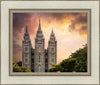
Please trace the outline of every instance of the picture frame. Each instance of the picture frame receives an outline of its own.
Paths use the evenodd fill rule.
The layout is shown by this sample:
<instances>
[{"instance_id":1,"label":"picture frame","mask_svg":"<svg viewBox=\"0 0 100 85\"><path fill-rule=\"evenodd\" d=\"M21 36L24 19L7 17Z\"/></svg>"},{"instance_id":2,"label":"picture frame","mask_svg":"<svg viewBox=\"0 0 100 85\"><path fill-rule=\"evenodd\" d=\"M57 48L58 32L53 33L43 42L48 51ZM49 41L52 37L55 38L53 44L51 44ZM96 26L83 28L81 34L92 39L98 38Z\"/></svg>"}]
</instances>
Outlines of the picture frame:
<instances>
[{"instance_id":1,"label":"picture frame","mask_svg":"<svg viewBox=\"0 0 100 85\"><path fill-rule=\"evenodd\" d=\"M88 59L88 72L84 73L86 72L82 72L74 73L70 72L66 73L66 72L58 74L58 73L53 72L51 73L52 72L42 73L37 73L39 72L35 73L37 72L33 73L28 72L30 73L28 73L12 72L13 70L12 62L13 58L12 60L13 56L12 58L13 55L12 54L13 50L12 47L13 49L12 45L13 41L11 40L13 40L12 35L13 37L13 31L12 33L13 29L13 25L11 24L9 25L10 31L9 35L10 33L10 40L9 44L10 42L10 47L9 48L11 49L10 54L10 60L9 58L10 62L9 61L10 68L9 66L10 69L9 76L14 76L12 75L17 76L30 76L28 75L35 76L33 75L39 76L43 76L41 75L48 76L56 76L54 75L59 76L76 76L74 75L78 76L82 76L83 74L83 76L87 75L87 76L91 75L91 70L90 72L91 67L90 64L91 66L90 62L91 64L90 60L91 62L91 57L88 57L87 61ZM36 10L32 9L33 10L28 9L22 10L24 9L17 10L19 9L10 9L9 12L9 22L12 23L13 23L13 16L12 18L14 12L15 13L36 13L34 12L39 13L37 12L41 13L39 12L44 13L48 13L46 12L52 13L50 12L56 13L60 12L61 13L71 13L69 12L73 13L71 12L75 13L73 12L78 13L83 13L81 12L86 13L88 14L88 36L89 34L88 41L88 56L90 56L91 52L90 47L91 49L91 39L90 41L91 37L90 39L91 34L89 32L91 30L90 27L91 27L90 22L91 12L90 14L91 10L89 9L81 9L83 10L77 9L79 10L75 9L73 10L72 8L71 10L69 9L70 10L66 9L68 10L64 9L65 10L60 9L56 10L58 9L49 9L51 10L43 9L42 10L34 9Z\"/></svg>"},{"instance_id":2,"label":"picture frame","mask_svg":"<svg viewBox=\"0 0 100 85\"><path fill-rule=\"evenodd\" d=\"M1 42L1 59L0 57L1 63L1 67L0 65L1 70L0 74L1 74L0 78L1 82L0 81L1 85L6 84L17 84L22 85L20 84L25 84L30 85L28 84L39 85L56 85L60 84L63 85L63 84L67 85L71 84L72 85L76 84L83 85L81 84L92 85L99 85L100 83L99 79L100 77L99 69L100 65L99 52L99 9L99 0L80 1L81 0L75 1L77 0L70 1L66 0L62 1L56 0L58 1L53 0L47 1L46 0L42 1L43 0L37 1L32 0L28 1L25 0L21 1L10 1L2 0L1 3ZM88 72L86 73L19 73L13 73L12 70L12 56L13 52L12 41L13 36L12 34L13 30L12 23L12 14L17 12L18 14L19 12L23 13L28 12L65 12L87 12L88 14L88 52L88 56L92 56L90 57L88 57ZM40 82L37 81L40 80ZM7 56L9 57L4 57ZM13 82L12 80L13 78ZM94 17L95 16L97 17ZM5 25L6 24L8 25ZM96 57L93 57L94 56ZM5 67L7 68L4 68ZM67 80L69 81L66 81Z\"/></svg>"}]
</instances>

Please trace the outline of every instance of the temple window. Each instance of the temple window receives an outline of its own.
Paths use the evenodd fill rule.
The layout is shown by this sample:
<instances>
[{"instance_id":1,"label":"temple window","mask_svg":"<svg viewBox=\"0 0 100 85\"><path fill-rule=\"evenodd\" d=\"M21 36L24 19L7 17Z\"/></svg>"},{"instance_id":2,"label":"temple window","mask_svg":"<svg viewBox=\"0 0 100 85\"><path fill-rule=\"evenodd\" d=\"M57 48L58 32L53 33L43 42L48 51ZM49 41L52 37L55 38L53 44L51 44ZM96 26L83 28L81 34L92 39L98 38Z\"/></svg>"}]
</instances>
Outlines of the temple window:
<instances>
[{"instance_id":1,"label":"temple window","mask_svg":"<svg viewBox=\"0 0 100 85\"><path fill-rule=\"evenodd\" d=\"M26 62L29 60L25 59L25 63Z\"/></svg>"},{"instance_id":2,"label":"temple window","mask_svg":"<svg viewBox=\"0 0 100 85\"><path fill-rule=\"evenodd\" d=\"M39 45L39 52L41 52L41 47Z\"/></svg>"},{"instance_id":3,"label":"temple window","mask_svg":"<svg viewBox=\"0 0 100 85\"><path fill-rule=\"evenodd\" d=\"M25 47L25 51L29 50L28 49L28 47Z\"/></svg>"},{"instance_id":4,"label":"temple window","mask_svg":"<svg viewBox=\"0 0 100 85\"><path fill-rule=\"evenodd\" d=\"M46 64L48 61L47 57L45 60Z\"/></svg>"},{"instance_id":5,"label":"temple window","mask_svg":"<svg viewBox=\"0 0 100 85\"><path fill-rule=\"evenodd\" d=\"M54 48L52 48L52 51L54 51Z\"/></svg>"},{"instance_id":6,"label":"temple window","mask_svg":"<svg viewBox=\"0 0 100 85\"><path fill-rule=\"evenodd\" d=\"M52 63L54 63L54 56L52 56Z\"/></svg>"},{"instance_id":7,"label":"temple window","mask_svg":"<svg viewBox=\"0 0 100 85\"><path fill-rule=\"evenodd\" d=\"M41 72L41 65L39 63L39 72Z\"/></svg>"},{"instance_id":8,"label":"temple window","mask_svg":"<svg viewBox=\"0 0 100 85\"><path fill-rule=\"evenodd\" d=\"M27 67L27 64L25 64L25 67Z\"/></svg>"},{"instance_id":9,"label":"temple window","mask_svg":"<svg viewBox=\"0 0 100 85\"><path fill-rule=\"evenodd\" d=\"M34 63L34 59L32 59L32 63Z\"/></svg>"},{"instance_id":10,"label":"temple window","mask_svg":"<svg viewBox=\"0 0 100 85\"><path fill-rule=\"evenodd\" d=\"M29 57L28 56L28 54L25 54L25 58Z\"/></svg>"},{"instance_id":11,"label":"temple window","mask_svg":"<svg viewBox=\"0 0 100 85\"><path fill-rule=\"evenodd\" d=\"M41 54L39 52L39 64L40 62L40 58Z\"/></svg>"}]
</instances>

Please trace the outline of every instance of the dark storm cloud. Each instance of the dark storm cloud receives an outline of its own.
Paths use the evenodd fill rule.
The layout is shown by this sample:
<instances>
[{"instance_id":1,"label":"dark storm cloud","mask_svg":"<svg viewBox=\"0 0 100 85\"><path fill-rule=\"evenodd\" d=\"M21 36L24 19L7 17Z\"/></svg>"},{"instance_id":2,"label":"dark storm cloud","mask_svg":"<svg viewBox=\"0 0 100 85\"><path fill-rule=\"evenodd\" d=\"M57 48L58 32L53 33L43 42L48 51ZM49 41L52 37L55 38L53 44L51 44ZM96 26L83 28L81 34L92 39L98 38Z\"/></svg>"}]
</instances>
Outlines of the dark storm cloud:
<instances>
[{"instance_id":1,"label":"dark storm cloud","mask_svg":"<svg viewBox=\"0 0 100 85\"><path fill-rule=\"evenodd\" d=\"M13 16L13 29L14 41L22 39L22 35L24 34L26 26L27 24L29 34L32 30L34 33L34 30L29 28L31 28L30 25L31 27L31 22L32 24L34 20L33 19L33 14L29 13L14 13Z\"/></svg>"},{"instance_id":2,"label":"dark storm cloud","mask_svg":"<svg viewBox=\"0 0 100 85\"><path fill-rule=\"evenodd\" d=\"M18 44L15 42L13 45L13 56L15 60L15 62L20 61L22 59L21 54L22 50L22 46ZM20 60L19 61L19 59L20 59Z\"/></svg>"},{"instance_id":3,"label":"dark storm cloud","mask_svg":"<svg viewBox=\"0 0 100 85\"><path fill-rule=\"evenodd\" d=\"M82 26L80 30L86 30L87 28L87 26Z\"/></svg>"},{"instance_id":4,"label":"dark storm cloud","mask_svg":"<svg viewBox=\"0 0 100 85\"><path fill-rule=\"evenodd\" d=\"M86 34L87 32L87 26L82 26L78 31L80 35Z\"/></svg>"},{"instance_id":5,"label":"dark storm cloud","mask_svg":"<svg viewBox=\"0 0 100 85\"><path fill-rule=\"evenodd\" d=\"M15 43L13 45L13 48L16 48L20 50L21 49L23 48L19 45Z\"/></svg>"},{"instance_id":6,"label":"dark storm cloud","mask_svg":"<svg viewBox=\"0 0 100 85\"><path fill-rule=\"evenodd\" d=\"M14 29L15 27L20 30L20 28L24 27L25 23L29 22L29 20L32 16L32 14L26 13L14 13L13 16L13 25Z\"/></svg>"},{"instance_id":7,"label":"dark storm cloud","mask_svg":"<svg viewBox=\"0 0 100 85\"><path fill-rule=\"evenodd\" d=\"M87 14L85 15L81 14L79 15L72 20L71 21L71 25L69 25L70 29L70 31L76 31L80 33L78 34L85 34L87 30ZM78 24L80 28L78 29L77 30ZM77 25L77 26L76 27L76 25Z\"/></svg>"},{"instance_id":8,"label":"dark storm cloud","mask_svg":"<svg viewBox=\"0 0 100 85\"><path fill-rule=\"evenodd\" d=\"M51 23L51 21L56 19L56 21L62 23L62 20L66 18L66 17L69 18L76 17L80 15L80 13L41 13L37 15L44 17L43 18L46 18L48 23ZM46 16L44 16L44 15L45 15Z\"/></svg>"},{"instance_id":9,"label":"dark storm cloud","mask_svg":"<svg viewBox=\"0 0 100 85\"><path fill-rule=\"evenodd\" d=\"M19 41L22 41L23 37L22 34L23 36L24 32L23 30L25 29L26 25L28 25L29 22L30 24L30 19L32 16L32 14L26 13L14 13L13 16L13 53L14 55L12 56L16 57L16 59L15 61L19 61L18 60L17 58L21 56L18 56L21 54L22 46Z\"/></svg>"},{"instance_id":10,"label":"dark storm cloud","mask_svg":"<svg viewBox=\"0 0 100 85\"><path fill-rule=\"evenodd\" d=\"M80 13L69 13L65 14L61 13L53 13L55 14L51 14L53 18L56 18L58 20L64 19L64 18L68 17L72 17L75 16L73 17L80 15Z\"/></svg>"},{"instance_id":11,"label":"dark storm cloud","mask_svg":"<svg viewBox=\"0 0 100 85\"><path fill-rule=\"evenodd\" d=\"M26 24L28 28L28 32L30 36L31 40L33 40L35 36L36 32L38 28L39 18L40 15L41 19L40 17L41 21L41 28L46 29L52 27L52 24L55 28L56 29L62 31L63 31L62 27L65 26L66 26L66 24L70 25L69 27L70 31L75 31L79 34L81 35L82 34L88 33L86 32L87 30L87 25L83 25L86 24L87 24L87 15L81 15L84 13L80 14L82 13L14 13L13 16L13 50L15 51L13 51L15 59L15 61L18 61L20 59L21 61L22 57L22 42L25 30ZM77 29L77 26L75 26L79 24L80 25L80 29ZM68 29L67 27L65 30Z\"/></svg>"}]
</instances>

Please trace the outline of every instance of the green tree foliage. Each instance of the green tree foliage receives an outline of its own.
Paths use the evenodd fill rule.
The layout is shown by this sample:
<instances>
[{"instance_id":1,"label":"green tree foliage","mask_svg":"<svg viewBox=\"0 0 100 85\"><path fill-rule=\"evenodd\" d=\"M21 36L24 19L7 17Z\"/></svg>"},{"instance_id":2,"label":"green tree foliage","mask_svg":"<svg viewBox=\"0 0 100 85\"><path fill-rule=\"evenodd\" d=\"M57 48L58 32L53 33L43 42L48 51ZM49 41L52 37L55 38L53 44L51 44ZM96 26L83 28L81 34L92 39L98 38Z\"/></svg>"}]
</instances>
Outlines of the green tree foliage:
<instances>
[{"instance_id":1,"label":"green tree foliage","mask_svg":"<svg viewBox=\"0 0 100 85\"><path fill-rule=\"evenodd\" d=\"M21 66L22 66L22 61L17 62L18 65Z\"/></svg>"},{"instance_id":2,"label":"green tree foliage","mask_svg":"<svg viewBox=\"0 0 100 85\"><path fill-rule=\"evenodd\" d=\"M51 72L63 71L63 69L60 65L60 64L57 65L55 64L53 65L52 66L48 71Z\"/></svg>"},{"instance_id":3,"label":"green tree foliage","mask_svg":"<svg viewBox=\"0 0 100 85\"><path fill-rule=\"evenodd\" d=\"M65 72L87 72L87 45L84 46L84 47L71 54L69 58L64 60L59 64L54 65L47 71L52 72L58 72L56 71Z\"/></svg>"},{"instance_id":4,"label":"green tree foliage","mask_svg":"<svg viewBox=\"0 0 100 85\"><path fill-rule=\"evenodd\" d=\"M18 64L15 63L14 58L13 61L13 72L31 72L27 67L23 67L18 65Z\"/></svg>"}]
</instances>

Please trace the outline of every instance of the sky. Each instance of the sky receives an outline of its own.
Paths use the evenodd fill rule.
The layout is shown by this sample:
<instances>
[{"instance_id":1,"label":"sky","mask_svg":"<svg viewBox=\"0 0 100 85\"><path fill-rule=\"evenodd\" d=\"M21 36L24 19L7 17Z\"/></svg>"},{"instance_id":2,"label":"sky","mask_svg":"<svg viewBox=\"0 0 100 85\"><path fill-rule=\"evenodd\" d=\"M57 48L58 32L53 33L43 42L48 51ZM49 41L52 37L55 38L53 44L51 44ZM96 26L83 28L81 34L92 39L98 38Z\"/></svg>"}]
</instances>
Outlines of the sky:
<instances>
[{"instance_id":1,"label":"sky","mask_svg":"<svg viewBox=\"0 0 100 85\"><path fill-rule=\"evenodd\" d=\"M34 38L35 40L37 29L38 29L39 21L39 15L40 17L41 27L45 40L45 50L48 46L48 42L50 38L50 36L52 29L53 29L57 42L57 63L59 63L63 60L69 58L70 54L83 47L83 45L87 44L87 13L13 13L13 56L16 62L17 62L22 60L22 42L25 31L26 25L27 25L29 35L31 40L32 45L33 49L35 47L34 42L35 44Z\"/></svg>"}]
</instances>

